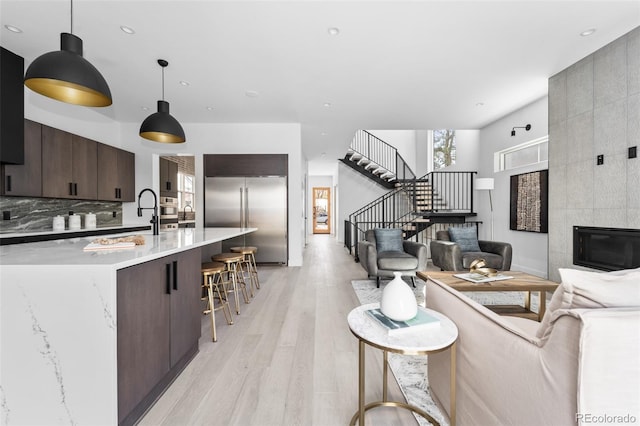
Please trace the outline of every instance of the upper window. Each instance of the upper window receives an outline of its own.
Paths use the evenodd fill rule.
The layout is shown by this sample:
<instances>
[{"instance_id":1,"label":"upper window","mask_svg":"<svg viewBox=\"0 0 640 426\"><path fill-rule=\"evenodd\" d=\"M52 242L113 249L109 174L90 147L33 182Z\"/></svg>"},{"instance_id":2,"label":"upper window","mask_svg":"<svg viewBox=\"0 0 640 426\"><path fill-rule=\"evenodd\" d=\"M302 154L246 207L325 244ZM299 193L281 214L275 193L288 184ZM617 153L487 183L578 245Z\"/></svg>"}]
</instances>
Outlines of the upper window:
<instances>
[{"instance_id":1,"label":"upper window","mask_svg":"<svg viewBox=\"0 0 640 426\"><path fill-rule=\"evenodd\" d=\"M494 153L494 171L496 172L508 170L520 167L533 165L548 161L548 136L543 137Z\"/></svg>"},{"instance_id":2,"label":"upper window","mask_svg":"<svg viewBox=\"0 0 640 426\"><path fill-rule=\"evenodd\" d=\"M190 206L192 212L195 208L195 198L194 183L195 177L191 175L180 172L178 174L178 200L179 208L181 211L185 209L185 207Z\"/></svg>"},{"instance_id":3,"label":"upper window","mask_svg":"<svg viewBox=\"0 0 640 426\"><path fill-rule=\"evenodd\" d=\"M434 169L435 170L441 169L455 164L456 155L455 134L455 130L447 129L442 130L433 130L433 147Z\"/></svg>"}]
</instances>

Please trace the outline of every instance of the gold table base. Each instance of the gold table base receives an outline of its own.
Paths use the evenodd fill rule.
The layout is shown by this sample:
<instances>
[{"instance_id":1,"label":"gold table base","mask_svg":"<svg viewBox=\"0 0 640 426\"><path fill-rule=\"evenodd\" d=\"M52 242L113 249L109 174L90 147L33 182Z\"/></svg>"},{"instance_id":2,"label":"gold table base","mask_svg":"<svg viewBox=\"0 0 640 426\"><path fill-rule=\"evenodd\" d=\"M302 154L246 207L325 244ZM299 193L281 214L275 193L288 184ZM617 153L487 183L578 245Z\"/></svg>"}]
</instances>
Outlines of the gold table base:
<instances>
[{"instance_id":1,"label":"gold table base","mask_svg":"<svg viewBox=\"0 0 640 426\"><path fill-rule=\"evenodd\" d=\"M365 405L365 347L366 341L359 337L359 409L353 416L350 422L350 426L355 426L359 419L364 419L365 412L371 409L379 407L396 407L406 409L421 416L434 425L441 425L435 419L423 410L413 405L407 403L396 401L388 401L387 394L388 372L389 367L388 362L388 351L376 345L371 345L383 350L383 400L370 403ZM439 350L433 351L431 353L439 352L443 350L449 349L451 354L450 375L450 425L455 426L456 422L456 394L455 390L456 376L456 342L453 342L450 346ZM364 421L360 421L358 425L364 425Z\"/></svg>"}]
</instances>

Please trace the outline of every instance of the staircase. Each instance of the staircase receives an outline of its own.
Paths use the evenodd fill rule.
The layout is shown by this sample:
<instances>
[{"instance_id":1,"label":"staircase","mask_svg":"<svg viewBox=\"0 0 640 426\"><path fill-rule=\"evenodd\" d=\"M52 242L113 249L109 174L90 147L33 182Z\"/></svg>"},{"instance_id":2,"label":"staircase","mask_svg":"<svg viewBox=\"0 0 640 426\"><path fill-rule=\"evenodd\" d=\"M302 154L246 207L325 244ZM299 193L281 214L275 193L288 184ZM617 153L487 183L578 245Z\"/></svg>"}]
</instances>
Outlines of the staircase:
<instances>
[{"instance_id":1,"label":"staircase","mask_svg":"<svg viewBox=\"0 0 640 426\"><path fill-rule=\"evenodd\" d=\"M344 158L340 159L343 163L372 180L389 189L395 188L398 181L403 181L409 179L415 179L415 175L395 148L365 130L358 130Z\"/></svg>"},{"instance_id":2,"label":"staircase","mask_svg":"<svg viewBox=\"0 0 640 426\"><path fill-rule=\"evenodd\" d=\"M391 189L388 193L353 212L345 222L345 245L358 261L357 243L364 239L365 232L370 229L381 228L402 228L405 239L425 240L425 232L435 224L468 224L468 219L476 216L473 206L473 178L476 172L432 172L417 179L397 150L366 131L359 131L342 162L385 187ZM366 154L375 156L370 158Z\"/></svg>"}]
</instances>

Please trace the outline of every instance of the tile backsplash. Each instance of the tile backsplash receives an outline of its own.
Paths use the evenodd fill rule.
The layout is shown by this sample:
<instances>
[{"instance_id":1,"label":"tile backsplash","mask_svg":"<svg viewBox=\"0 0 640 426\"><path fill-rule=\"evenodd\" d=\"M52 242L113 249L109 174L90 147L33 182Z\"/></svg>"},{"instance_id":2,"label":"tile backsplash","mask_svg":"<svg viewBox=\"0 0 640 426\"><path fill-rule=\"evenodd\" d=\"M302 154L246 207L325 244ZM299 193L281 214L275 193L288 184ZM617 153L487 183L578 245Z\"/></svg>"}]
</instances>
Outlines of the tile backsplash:
<instances>
[{"instance_id":1,"label":"tile backsplash","mask_svg":"<svg viewBox=\"0 0 640 426\"><path fill-rule=\"evenodd\" d=\"M45 198L13 197L0 197L0 210L2 214L2 220L0 220L0 233L33 232L52 230L53 218L58 215L65 217L65 228L68 229L68 217L70 213L82 216L81 224L84 229L84 215L93 212L96 216L97 227L122 226L122 202L74 200ZM11 218L5 219L7 215Z\"/></svg>"}]
</instances>

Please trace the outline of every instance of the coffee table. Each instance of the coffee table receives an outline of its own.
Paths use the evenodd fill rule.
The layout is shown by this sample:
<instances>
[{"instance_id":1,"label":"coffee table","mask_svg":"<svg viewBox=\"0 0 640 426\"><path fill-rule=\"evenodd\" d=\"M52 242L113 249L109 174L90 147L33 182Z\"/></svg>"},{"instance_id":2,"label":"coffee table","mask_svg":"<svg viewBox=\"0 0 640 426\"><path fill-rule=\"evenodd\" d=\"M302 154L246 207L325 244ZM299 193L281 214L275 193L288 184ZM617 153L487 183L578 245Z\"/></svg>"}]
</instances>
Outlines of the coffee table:
<instances>
[{"instance_id":1,"label":"coffee table","mask_svg":"<svg viewBox=\"0 0 640 426\"><path fill-rule=\"evenodd\" d=\"M373 408L383 406L391 406L407 409L425 418L435 425L439 425L429 414L417 407L407 403L396 401L389 401L387 397L388 352L409 355L425 355L439 352L449 349L451 358L450 383L450 426L455 426L456 416L455 394L456 374L456 343L458 335L458 330L456 326L448 317L434 310L427 309L428 313L436 317L441 321L439 327L414 331L407 331L400 335L391 336L366 313L370 309L379 308L379 302L355 307L348 315L347 320L351 331L359 341L359 408L350 421L350 426L365 424L364 417L366 411ZM365 404L365 344L383 351L383 400Z\"/></svg>"},{"instance_id":2,"label":"coffee table","mask_svg":"<svg viewBox=\"0 0 640 426\"><path fill-rule=\"evenodd\" d=\"M557 288L559 284L539 277L522 272L516 271L508 271L500 272L504 275L512 276L512 279L482 283L473 283L454 276L454 274L460 274L466 271L418 271L417 276L425 281L431 279L442 283L458 291L465 292L483 292L488 291L517 292L525 292L524 306L514 305L484 305L488 308L501 315L516 316L541 321L544 315L546 308L546 292L553 292ZM538 313L531 311L531 292L539 292L539 304Z\"/></svg>"}]
</instances>

